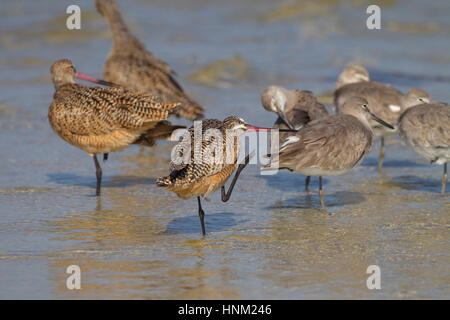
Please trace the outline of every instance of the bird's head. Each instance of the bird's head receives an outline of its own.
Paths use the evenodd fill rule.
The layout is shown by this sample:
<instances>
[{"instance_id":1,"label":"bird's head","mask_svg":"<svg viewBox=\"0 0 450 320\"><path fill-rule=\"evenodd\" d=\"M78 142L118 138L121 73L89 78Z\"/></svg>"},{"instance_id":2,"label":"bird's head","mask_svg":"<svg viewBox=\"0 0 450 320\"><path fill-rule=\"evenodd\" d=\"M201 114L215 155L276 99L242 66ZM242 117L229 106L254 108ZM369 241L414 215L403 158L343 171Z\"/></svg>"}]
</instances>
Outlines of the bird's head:
<instances>
[{"instance_id":1,"label":"bird's head","mask_svg":"<svg viewBox=\"0 0 450 320\"><path fill-rule=\"evenodd\" d=\"M416 88L411 88L407 94L403 96L402 102L402 106L404 110L405 110L411 107L422 104L430 103L431 101L430 95L424 90Z\"/></svg>"},{"instance_id":2,"label":"bird's head","mask_svg":"<svg viewBox=\"0 0 450 320\"><path fill-rule=\"evenodd\" d=\"M71 60L67 59L62 59L53 63L50 69L52 81L56 90L62 85L70 83L74 83L77 72Z\"/></svg>"},{"instance_id":3,"label":"bird's head","mask_svg":"<svg viewBox=\"0 0 450 320\"><path fill-rule=\"evenodd\" d=\"M101 15L106 17L110 15L111 13L115 11L119 11L119 8L117 4L114 0L96 0L96 6L97 10Z\"/></svg>"},{"instance_id":4,"label":"bird's head","mask_svg":"<svg viewBox=\"0 0 450 320\"><path fill-rule=\"evenodd\" d=\"M370 81L370 79L368 71L363 67L359 65L349 65L340 74L336 83L336 89L338 89L343 86L351 83L366 82Z\"/></svg>"},{"instance_id":5,"label":"bird's head","mask_svg":"<svg viewBox=\"0 0 450 320\"><path fill-rule=\"evenodd\" d=\"M372 119L376 121L382 125L390 129L396 129L392 125L386 122L375 115L371 112L369 104L367 100L361 97L354 96L347 100L344 104L340 111L341 113L351 115L357 118L362 122L368 127L370 127L369 120Z\"/></svg>"},{"instance_id":6,"label":"bird's head","mask_svg":"<svg viewBox=\"0 0 450 320\"><path fill-rule=\"evenodd\" d=\"M283 111L287 100L286 93L286 89L278 86L270 86L264 90L261 96L261 102L264 108L268 111L278 113L278 111Z\"/></svg>"}]
</instances>

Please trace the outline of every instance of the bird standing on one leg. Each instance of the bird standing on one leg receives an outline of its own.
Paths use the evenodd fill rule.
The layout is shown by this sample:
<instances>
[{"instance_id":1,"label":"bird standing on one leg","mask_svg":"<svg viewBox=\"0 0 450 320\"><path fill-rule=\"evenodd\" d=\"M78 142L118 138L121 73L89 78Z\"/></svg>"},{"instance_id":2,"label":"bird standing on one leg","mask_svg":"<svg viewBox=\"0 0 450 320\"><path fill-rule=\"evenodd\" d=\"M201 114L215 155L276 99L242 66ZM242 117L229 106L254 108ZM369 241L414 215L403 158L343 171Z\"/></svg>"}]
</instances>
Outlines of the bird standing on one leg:
<instances>
[{"instance_id":1,"label":"bird standing on one leg","mask_svg":"<svg viewBox=\"0 0 450 320\"><path fill-rule=\"evenodd\" d=\"M157 179L157 185L175 193L182 199L187 199L197 196L202 232L205 236L204 213L201 203L200 197L205 197L213 193L221 187L222 202L228 202L235 184L241 172L249 161L250 156L247 156L244 163L238 165L239 137L248 131L271 130L267 128L254 127L248 124L241 118L235 116L231 116L221 121L214 119L206 119L201 121L201 129L196 134L196 126L190 127L184 137L175 147L175 157L170 164L170 175ZM237 167L236 173L226 193L224 185Z\"/></svg>"},{"instance_id":2,"label":"bird standing on one leg","mask_svg":"<svg viewBox=\"0 0 450 320\"><path fill-rule=\"evenodd\" d=\"M55 90L53 101L49 108L48 118L52 128L62 139L86 152L93 157L96 170L97 182L96 195L100 195L102 175L102 170L96 155L102 153L106 155L111 152L123 150L132 144L141 144L150 145L153 137L158 137L159 126L167 128L171 124L164 120L177 109L178 103L164 104L156 97L146 94L138 94L119 88L86 87L75 83L75 77L83 78L83 74L77 73L71 61L67 59L62 59L54 63L51 67L51 75ZM173 130L179 126L172 126Z\"/></svg>"}]
</instances>

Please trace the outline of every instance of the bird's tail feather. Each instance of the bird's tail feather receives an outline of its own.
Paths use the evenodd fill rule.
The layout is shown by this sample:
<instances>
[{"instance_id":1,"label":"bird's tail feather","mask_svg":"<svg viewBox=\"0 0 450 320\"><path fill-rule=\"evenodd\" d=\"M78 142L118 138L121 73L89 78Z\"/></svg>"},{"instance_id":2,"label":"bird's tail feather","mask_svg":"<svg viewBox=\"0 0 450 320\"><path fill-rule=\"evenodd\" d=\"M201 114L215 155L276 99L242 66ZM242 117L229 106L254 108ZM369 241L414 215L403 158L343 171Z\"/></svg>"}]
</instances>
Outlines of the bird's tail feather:
<instances>
[{"instance_id":1,"label":"bird's tail feather","mask_svg":"<svg viewBox=\"0 0 450 320\"><path fill-rule=\"evenodd\" d=\"M186 118L190 120L198 120L204 118L204 111L205 111L204 107L197 103L193 101L188 99L187 101L182 103L175 113L178 117L179 116Z\"/></svg>"},{"instance_id":2,"label":"bird's tail feather","mask_svg":"<svg viewBox=\"0 0 450 320\"><path fill-rule=\"evenodd\" d=\"M140 138L133 143L138 144L146 146L153 146L157 140L170 140L173 132L178 129L184 129L187 127L178 125L173 125L167 121L161 121L156 124L156 126L148 130L143 134L139 137Z\"/></svg>"},{"instance_id":3,"label":"bird's tail feather","mask_svg":"<svg viewBox=\"0 0 450 320\"><path fill-rule=\"evenodd\" d=\"M172 183L171 178L170 176L166 176L157 179L156 184L159 187L167 187L171 185Z\"/></svg>"}]
</instances>

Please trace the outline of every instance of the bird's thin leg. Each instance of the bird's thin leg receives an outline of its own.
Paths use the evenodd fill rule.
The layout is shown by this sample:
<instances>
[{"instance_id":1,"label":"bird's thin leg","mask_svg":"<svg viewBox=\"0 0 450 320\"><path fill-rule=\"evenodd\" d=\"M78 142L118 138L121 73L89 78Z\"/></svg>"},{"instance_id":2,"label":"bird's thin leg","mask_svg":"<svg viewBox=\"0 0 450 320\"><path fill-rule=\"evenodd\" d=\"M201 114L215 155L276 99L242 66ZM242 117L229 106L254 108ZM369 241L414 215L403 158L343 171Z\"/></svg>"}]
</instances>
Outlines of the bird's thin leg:
<instances>
[{"instance_id":1,"label":"bird's thin leg","mask_svg":"<svg viewBox=\"0 0 450 320\"><path fill-rule=\"evenodd\" d=\"M227 202L231 196L234 186L240 174L245 167L249 162L251 155L250 153L245 159L244 163L239 164L234 177L227 192L225 192L225 186L222 186L221 189L221 194L222 200L223 202Z\"/></svg>"},{"instance_id":2,"label":"bird's thin leg","mask_svg":"<svg viewBox=\"0 0 450 320\"><path fill-rule=\"evenodd\" d=\"M380 152L379 156L378 171L380 172L382 171L382 167L384 158L384 152L385 154L384 147L384 137L381 137L380 146Z\"/></svg>"},{"instance_id":3,"label":"bird's thin leg","mask_svg":"<svg viewBox=\"0 0 450 320\"><path fill-rule=\"evenodd\" d=\"M98 161L96 154L94 154L93 157L96 169L97 184L96 193L97 196L100 196L101 186L102 174L102 170Z\"/></svg>"},{"instance_id":4,"label":"bird's thin leg","mask_svg":"<svg viewBox=\"0 0 450 320\"><path fill-rule=\"evenodd\" d=\"M447 181L447 163L444 163L443 167L444 173L443 171L442 183L441 194L443 195L445 194L445 190Z\"/></svg>"},{"instance_id":5,"label":"bird's thin leg","mask_svg":"<svg viewBox=\"0 0 450 320\"><path fill-rule=\"evenodd\" d=\"M200 196L197 197L198 201L198 205L199 211L198 211L200 219L202 231L202 235L205 236L206 232L205 230L204 217L205 214L202 208L201 203Z\"/></svg>"},{"instance_id":6,"label":"bird's thin leg","mask_svg":"<svg viewBox=\"0 0 450 320\"><path fill-rule=\"evenodd\" d=\"M326 210L324 199L324 194L322 186L322 176L319 176L319 193L321 201L322 209Z\"/></svg>"},{"instance_id":7,"label":"bird's thin leg","mask_svg":"<svg viewBox=\"0 0 450 320\"><path fill-rule=\"evenodd\" d=\"M108 159L109 153L104 153L103 156L103 161L107 161Z\"/></svg>"},{"instance_id":8,"label":"bird's thin leg","mask_svg":"<svg viewBox=\"0 0 450 320\"><path fill-rule=\"evenodd\" d=\"M310 178L312 177L308 176L307 176L305 180L305 191L309 191L308 187L310 182Z\"/></svg>"}]
</instances>

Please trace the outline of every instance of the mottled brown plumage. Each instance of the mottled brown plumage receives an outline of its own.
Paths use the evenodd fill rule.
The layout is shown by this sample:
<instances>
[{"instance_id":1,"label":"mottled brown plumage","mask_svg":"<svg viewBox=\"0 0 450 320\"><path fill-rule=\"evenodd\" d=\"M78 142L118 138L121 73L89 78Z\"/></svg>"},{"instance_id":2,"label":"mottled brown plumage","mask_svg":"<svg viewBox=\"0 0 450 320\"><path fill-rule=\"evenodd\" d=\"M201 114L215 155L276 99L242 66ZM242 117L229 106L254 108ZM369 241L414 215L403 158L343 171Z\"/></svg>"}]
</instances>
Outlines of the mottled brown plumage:
<instances>
[{"instance_id":1,"label":"mottled brown plumage","mask_svg":"<svg viewBox=\"0 0 450 320\"><path fill-rule=\"evenodd\" d=\"M184 138L177 147L179 159L187 155L185 161L181 163L171 162L170 165L171 172L169 176L158 179L157 184L166 188L184 199L196 196L206 196L216 191L221 185L210 184L206 185L202 182L207 178L214 177L214 181L216 175L228 168L233 168L228 175L220 175L222 184L223 185L237 166L237 159L239 147L239 136L246 132L245 123L236 117L225 119L223 122L215 119L206 119L201 122L202 136L195 137L195 126L190 127L187 133L190 139ZM218 130L223 138L218 138L214 135L208 136L207 132L215 132L209 130ZM222 156L221 161L215 161L216 152L221 152ZM232 131L233 127L236 127L237 133ZM203 185L201 188L195 185Z\"/></svg>"},{"instance_id":2,"label":"mottled brown plumage","mask_svg":"<svg viewBox=\"0 0 450 320\"><path fill-rule=\"evenodd\" d=\"M175 79L173 70L163 61L152 55L139 40L130 33L123 19L119 8L114 0L96 0L97 11L105 17L109 25L112 35L113 45L104 67L104 76L105 80L118 84L132 91L145 92L160 97L164 103L168 103L176 101L181 104L175 114L193 120L203 118L204 108L200 105L189 98Z\"/></svg>"},{"instance_id":3,"label":"mottled brown plumage","mask_svg":"<svg viewBox=\"0 0 450 320\"><path fill-rule=\"evenodd\" d=\"M155 135L151 132L158 125L171 125L166 122L161 123L174 111L178 104L164 104L156 97L146 94L138 94L119 88L86 87L75 83L76 70L70 60L64 59L54 63L51 68L52 79L56 90L53 101L49 108L48 118L51 126L58 135L67 142L94 156L97 169L96 153L107 153L121 150L134 143L148 144L149 138Z\"/></svg>"},{"instance_id":4,"label":"mottled brown plumage","mask_svg":"<svg viewBox=\"0 0 450 320\"><path fill-rule=\"evenodd\" d=\"M244 120L238 117L233 116L227 118L223 121L212 119L206 119L201 121L201 128L194 126L190 127L183 138L181 138L172 155L172 161L170 164L170 175L157 179L157 185L173 192L183 199L187 199L193 197L197 197L199 206L199 214L202 226L202 231L205 235L204 220L203 222L204 213L201 207L200 197L206 197L222 187L222 200L227 201L230 195L235 182L241 171L246 164L241 164L238 169L228 192L225 193L224 185L238 165L239 137L247 131L247 125Z\"/></svg>"},{"instance_id":5,"label":"mottled brown plumage","mask_svg":"<svg viewBox=\"0 0 450 320\"><path fill-rule=\"evenodd\" d=\"M337 80L336 87L334 94L334 102L335 110L339 113L341 108L350 97L357 96L362 97L367 100L373 113L384 120L395 125L397 122L402 110L402 102L403 94L398 90L387 85L374 81L370 81L368 71L361 66L351 65L344 69ZM381 136L381 146L379 160L379 170L381 170L384 156L384 136L395 133L395 130L391 130L375 121L371 120L369 122L374 132L375 136Z\"/></svg>"},{"instance_id":6,"label":"mottled brown plumage","mask_svg":"<svg viewBox=\"0 0 450 320\"><path fill-rule=\"evenodd\" d=\"M399 134L402 139L419 154L433 163L441 164L445 167L442 179L442 184L441 193L444 194L447 180L447 164L450 160L450 106L443 103L424 103L408 108L401 116L399 120Z\"/></svg>"},{"instance_id":7,"label":"mottled brown plumage","mask_svg":"<svg viewBox=\"0 0 450 320\"><path fill-rule=\"evenodd\" d=\"M364 98L354 97L347 101L341 109L342 114L334 115L309 122L296 133L289 136L281 147L278 155L274 155L270 162L274 163L278 162L279 168L286 168L310 176L319 176L320 190L322 204L325 208L322 190L322 176L331 176L344 174L359 164L369 152L372 145L373 132L368 121L370 117L374 117L370 112L368 103Z\"/></svg>"}]
</instances>

